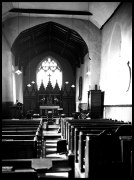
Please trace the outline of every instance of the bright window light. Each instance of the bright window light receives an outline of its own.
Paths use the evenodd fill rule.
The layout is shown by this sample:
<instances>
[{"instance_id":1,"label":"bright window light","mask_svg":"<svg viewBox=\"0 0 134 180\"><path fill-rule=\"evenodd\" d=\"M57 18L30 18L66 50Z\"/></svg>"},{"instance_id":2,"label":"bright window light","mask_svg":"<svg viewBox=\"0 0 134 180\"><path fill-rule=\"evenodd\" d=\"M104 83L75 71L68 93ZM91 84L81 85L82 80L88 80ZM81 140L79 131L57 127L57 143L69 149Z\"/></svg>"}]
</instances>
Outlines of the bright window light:
<instances>
[{"instance_id":1,"label":"bright window light","mask_svg":"<svg viewBox=\"0 0 134 180\"><path fill-rule=\"evenodd\" d=\"M37 73L37 88L39 89L41 85L42 82L45 88L46 88L49 82L50 81L52 85L53 89L55 87L56 83L56 81L58 85L61 90L62 82L62 72L56 61L52 60L49 56L49 58L43 60L43 61L39 67Z\"/></svg>"}]
</instances>

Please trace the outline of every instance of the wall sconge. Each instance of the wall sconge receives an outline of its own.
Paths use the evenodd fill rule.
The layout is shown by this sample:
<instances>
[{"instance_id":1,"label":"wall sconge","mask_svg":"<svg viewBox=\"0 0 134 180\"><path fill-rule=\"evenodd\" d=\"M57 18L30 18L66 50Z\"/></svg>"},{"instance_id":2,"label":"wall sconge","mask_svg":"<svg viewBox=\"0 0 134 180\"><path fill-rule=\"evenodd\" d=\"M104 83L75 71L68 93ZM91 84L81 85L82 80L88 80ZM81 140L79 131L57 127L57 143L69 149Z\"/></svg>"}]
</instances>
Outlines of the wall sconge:
<instances>
[{"instance_id":1,"label":"wall sconge","mask_svg":"<svg viewBox=\"0 0 134 180\"><path fill-rule=\"evenodd\" d=\"M90 71L87 71L86 75L89 75L87 76L91 75L91 72Z\"/></svg>"},{"instance_id":2,"label":"wall sconge","mask_svg":"<svg viewBox=\"0 0 134 180\"><path fill-rule=\"evenodd\" d=\"M35 82L33 81L30 83L35 84Z\"/></svg>"},{"instance_id":3,"label":"wall sconge","mask_svg":"<svg viewBox=\"0 0 134 180\"><path fill-rule=\"evenodd\" d=\"M31 87L31 84L29 84L26 86Z\"/></svg>"},{"instance_id":4,"label":"wall sconge","mask_svg":"<svg viewBox=\"0 0 134 180\"><path fill-rule=\"evenodd\" d=\"M21 72L19 69L14 72L19 75L22 74L22 70Z\"/></svg>"},{"instance_id":5,"label":"wall sconge","mask_svg":"<svg viewBox=\"0 0 134 180\"><path fill-rule=\"evenodd\" d=\"M76 87L74 86L76 85L71 85L72 88Z\"/></svg>"},{"instance_id":6,"label":"wall sconge","mask_svg":"<svg viewBox=\"0 0 134 180\"><path fill-rule=\"evenodd\" d=\"M69 84L68 80L67 82L66 80L65 84Z\"/></svg>"},{"instance_id":7,"label":"wall sconge","mask_svg":"<svg viewBox=\"0 0 134 180\"><path fill-rule=\"evenodd\" d=\"M88 66L87 64L87 70L86 74L87 76L91 75L91 72L89 67Z\"/></svg>"}]
</instances>

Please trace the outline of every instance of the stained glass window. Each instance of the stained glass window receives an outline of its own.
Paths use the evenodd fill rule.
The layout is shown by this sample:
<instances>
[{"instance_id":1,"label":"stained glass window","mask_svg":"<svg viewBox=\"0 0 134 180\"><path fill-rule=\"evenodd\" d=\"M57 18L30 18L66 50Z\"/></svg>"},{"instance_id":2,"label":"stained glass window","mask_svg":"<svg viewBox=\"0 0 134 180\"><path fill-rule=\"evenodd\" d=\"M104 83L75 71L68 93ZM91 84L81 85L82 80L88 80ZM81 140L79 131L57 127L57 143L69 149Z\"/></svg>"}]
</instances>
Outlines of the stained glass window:
<instances>
[{"instance_id":1,"label":"stained glass window","mask_svg":"<svg viewBox=\"0 0 134 180\"><path fill-rule=\"evenodd\" d=\"M61 89L62 83L62 72L60 67L56 61L49 57L47 59L45 58L40 64L37 70L37 85L38 91L42 82L43 82L44 87L46 88L48 84L49 80L51 83L53 88L55 87L56 83L57 82L60 89Z\"/></svg>"}]
</instances>

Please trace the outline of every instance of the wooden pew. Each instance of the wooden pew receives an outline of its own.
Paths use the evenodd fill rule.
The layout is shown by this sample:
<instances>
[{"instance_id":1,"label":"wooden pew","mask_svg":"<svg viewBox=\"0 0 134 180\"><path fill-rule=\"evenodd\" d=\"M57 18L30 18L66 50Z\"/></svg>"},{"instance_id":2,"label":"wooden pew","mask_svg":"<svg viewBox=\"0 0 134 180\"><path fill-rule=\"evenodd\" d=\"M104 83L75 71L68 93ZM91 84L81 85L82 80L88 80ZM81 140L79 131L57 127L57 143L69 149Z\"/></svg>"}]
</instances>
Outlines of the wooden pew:
<instances>
[{"instance_id":1,"label":"wooden pew","mask_svg":"<svg viewBox=\"0 0 134 180\"><path fill-rule=\"evenodd\" d=\"M2 131L14 131L27 130L37 130L35 131L40 130L38 127L23 127L17 126L19 127L2 127Z\"/></svg>"},{"instance_id":2,"label":"wooden pew","mask_svg":"<svg viewBox=\"0 0 134 180\"><path fill-rule=\"evenodd\" d=\"M79 135L81 130L83 133L89 133L90 130L90 133L94 133L93 134L97 133L97 134L103 131L103 128L102 130L98 129L100 130L96 129L93 130L93 129L84 128L75 128L74 139L74 148L72 149L75 157L75 162L78 162L78 157L79 143Z\"/></svg>"},{"instance_id":3,"label":"wooden pew","mask_svg":"<svg viewBox=\"0 0 134 180\"><path fill-rule=\"evenodd\" d=\"M4 127L2 127L2 132L3 132L2 136L3 152L4 157L9 158L8 157L10 156L12 158L16 158L17 155L17 158L25 158L23 157L29 158L36 157L36 158L41 156L42 150L42 121L20 120L4 120L6 119L2 120L2 125L4 125ZM10 148L10 146L16 146L9 149L11 150L9 153L7 152L8 148L8 144ZM21 154L19 156L19 152L22 152L22 157ZM15 148L18 150L17 152L15 149ZM31 150L31 156L30 154L29 150L30 152ZM27 155L26 153L27 150ZM7 157L6 156L7 153Z\"/></svg>"},{"instance_id":4,"label":"wooden pew","mask_svg":"<svg viewBox=\"0 0 134 180\"><path fill-rule=\"evenodd\" d=\"M4 131L6 132L2 132L2 137L3 141L6 140L10 140L8 141L15 140L29 140L33 139L33 141L35 136L37 139L37 146L36 143L34 148L37 148L37 157L42 157L42 149L43 149L42 145L43 147L42 142L42 135L41 137L40 132L32 131L19 131L21 132L17 131Z\"/></svg>"},{"instance_id":5,"label":"wooden pew","mask_svg":"<svg viewBox=\"0 0 134 180\"><path fill-rule=\"evenodd\" d=\"M70 179L74 179L75 177L75 169L74 156L73 154L69 154L67 158L63 159L60 158L52 159L52 168L48 169L47 171L45 170L39 170L36 172L41 173L60 173L67 172L68 174L68 178ZM38 179L43 179L44 177L41 178L41 177ZM50 177L47 178L52 178L50 174Z\"/></svg>"},{"instance_id":6,"label":"wooden pew","mask_svg":"<svg viewBox=\"0 0 134 180\"><path fill-rule=\"evenodd\" d=\"M67 141L68 145L68 150L71 150L73 153L74 148L73 146L75 143L75 139L73 138L79 138L77 137L79 129L83 129L87 130L85 129L92 130L96 130L94 129L98 130L111 129L115 129L121 125L119 124L111 124L113 123L109 124L103 123L104 124L100 123L95 124L97 123L93 124L95 123L81 124L76 123L75 125L73 122L73 125L70 125L68 133L68 137ZM76 127L78 131L75 132L75 129Z\"/></svg>"},{"instance_id":7,"label":"wooden pew","mask_svg":"<svg viewBox=\"0 0 134 180\"><path fill-rule=\"evenodd\" d=\"M102 133L101 135L94 137L90 136L86 136L85 161L85 178L95 179L100 178L110 178L108 177L117 178L121 178L125 177L126 178L130 178L131 174L131 159L132 141L128 137L129 141L127 141L126 150L121 146L122 143L117 130L115 130L117 131L113 134ZM118 128L124 129L124 127L129 128L129 126L123 125ZM131 130L130 132L124 131L125 135L131 135ZM126 155L124 162L122 157L124 156Z\"/></svg>"},{"instance_id":8,"label":"wooden pew","mask_svg":"<svg viewBox=\"0 0 134 180\"><path fill-rule=\"evenodd\" d=\"M111 121L104 119L92 119L88 120L70 120L66 121L65 125L66 123L66 133L64 134L66 134L65 138L67 141L68 142L70 138L69 136L71 129L71 125L75 125L75 124L79 126L87 125L87 126L91 124L94 125L99 125L97 124L106 125L106 123L108 127L110 124L116 124L114 125L120 124L120 125L125 123L123 122L114 122L110 120Z\"/></svg>"},{"instance_id":9,"label":"wooden pew","mask_svg":"<svg viewBox=\"0 0 134 180\"><path fill-rule=\"evenodd\" d=\"M93 129L87 126L85 127L76 127L72 126L71 129L71 136L72 134L71 143L71 152L74 153L77 148L78 151L78 147L79 135L80 131L86 132L85 133L90 131L90 132L94 134L95 133L99 133L104 129L100 128L96 129L98 128L94 129L96 128Z\"/></svg>"},{"instance_id":10,"label":"wooden pew","mask_svg":"<svg viewBox=\"0 0 134 180\"><path fill-rule=\"evenodd\" d=\"M70 119L64 118L66 119L61 119L61 129L62 135L64 139L67 139L66 134L66 130L68 129L67 124L70 123L74 123L72 122L78 123L76 122L81 123L83 123L88 122L86 123L91 122L97 123L100 122L104 123L102 122L106 123L104 122L110 123L114 123L112 122L117 123L115 122L119 123L123 123L123 121L118 121L118 122L113 120L107 119L102 119L104 118L98 119L83 119L85 120L81 119Z\"/></svg>"},{"instance_id":11,"label":"wooden pew","mask_svg":"<svg viewBox=\"0 0 134 180\"><path fill-rule=\"evenodd\" d=\"M85 136L80 139L79 137L80 131L82 134L86 134L88 133L93 134L98 133L96 134L100 133L105 130L106 132L106 129L108 133L108 130L110 134L113 134L116 130L118 127L119 126L115 127L117 126L112 126L112 124L109 126L105 126L101 127L101 125L99 128L99 125L97 126L92 127L94 128L90 127L92 128L88 127L79 127L75 128L75 133L72 139L74 139L74 149L73 147L74 152L73 150L75 157L75 161L78 162L78 144L82 144L80 147L84 147L84 144L81 143L83 142L78 142L83 139L84 140L85 140ZM81 152L81 150L79 147L80 150ZM81 156L81 153L80 154Z\"/></svg>"},{"instance_id":12,"label":"wooden pew","mask_svg":"<svg viewBox=\"0 0 134 180\"><path fill-rule=\"evenodd\" d=\"M86 143L85 142L86 136L88 136L92 137L90 136L94 137L99 135L102 131L101 132L85 131L87 132L80 131L79 134L79 143L78 147L79 145L78 149L79 155L78 153L78 158L79 168L80 172L84 172L84 158L86 158L85 153L85 149Z\"/></svg>"},{"instance_id":13,"label":"wooden pew","mask_svg":"<svg viewBox=\"0 0 134 180\"><path fill-rule=\"evenodd\" d=\"M99 136L88 136L87 134L86 138L86 142L85 155L86 156L85 161L85 178L94 179L98 179L105 178L109 179L110 176L109 169L111 162L111 154L112 148L111 139L111 135ZM107 176L108 174L108 178Z\"/></svg>"},{"instance_id":14,"label":"wooden pew","mask_svg":"<svg viewBox=\"0 0 134 180\"><path fill-rule=\"evenodd\" d=\"M36 123L34 124L42 122L42 119L38 120L28 119L2 119L2 122L5 123L12 123L10 122L15 123L19 123L17 122L22 123Z\"/></svg>"},{"instance_id":15,"label":"wooden pew","mask_svg":"<svg viewBox=\"0 0 134 180\"><path fill-rule=\"evenodd\" d=\"M30 120L32 119L28 120L30 119L24 120L20 119L22 120L16 120L6 119L2 119L2 127L8 127L9 125L12 126L19 126L17 125L26 126L27 125L28 126L32 125L33 127L33 125L38 126L42 126L42 122L43 124L42 120Z\"/></svg>"},{"instance_id":16,"label":"wooden pew","mask_svg":"<svg viewBox=\"0 0 134 180\"><path fill-rule=\"evenodd\" d=\"M85 152L86 140L86 136L93 137L94 137L106 134L109 135L113 134L114 132L112 128L112 127L111 125L111 129L105 129L104 127L104 130L96 130L98 131L94 130L96 131L90 130L85 130L87 131L83 130L80 130L79 133L79 144L78 142L79 146L78 151L79 153L78 158L79 168L81 172L84 172L85 168L84 170L84 163L85 165L84 160L86 157Z\"/></svg>"},{"instance_id":17,"label":"wooden pew","mask_svg":"<svg viewBox=\"0 0 134 180\"><path fill-rule=\"evenodd\" d=\"M11 128L16 129L18 128L19 129L23 127L29 128L27 127L32 128L32 127L34 128L38 127L41 131L42 129L43 121L41 120L33 120L29 119L31 120L26 119L16 120L6 119L2 119L2 129L5 130L7 129L8 130Z\"/></svg>"},{"instance_id":18,"label":"wooden pew","mask_svg":"<svg viewBox=\"0 0 134 180\"><path fill-rule=\"evenodd\" d=\"M38 178L37 173L32 167L32 163L31 159L3 159L2 162L2 179L13 179L17 180L21 178L26 179L28 178L29 179L37 180Z\"/></svg>"},{"instance_id":19,"label":"wooden pew","mask_svg":"<svg viewBox=\"0 0 134 180\"><path fill-rule=\"evenodd\" d=\"M4 141L9 140L30 140L35 138L36 137L36 133L34 134L29 134L31 135L27 134L23 135L19 134L9 135L10 134L6 135L2 135L2 140L6 140Z\"/></svg>"},{"instance_id":20,"label":"wooden pew","mask_svg":"<svg viewBox=\"0 0 134 180\"><path fill-rule=\"evenodd\" d=\"M34 137L32 136L33 137L28 137L28 138L27 140L25 136L25 139L16 140L12 139L2 139L2 158L5 159L11 159L24 158L28 159L26 158L35 158L39 157L37 155L37 137L32 138Z\"/></svg>"},{"instance_id":21,"label":"wooden pew","mask_svg":"<svg viewBox=\"0 0 134 180\"><path fill-rule=\"evenodd\" d=\"M115 147L112 152L112 166L111 168L113 172L113 178L118 177L116 176L120 177L122 174L122 177L129 178L131 177L131 160L132 142L132 125L121 125L116 131L113 137L112 146Z\"/></svg>"},{"instance_id":22,"label":"wooden pew","mask_svg":"<svg viewBox=\"0 0 134 180\"><path fill-rule=\"evenodd\" d=\"M23 178L24 176L24 172L26 172L25 177L28 175L27 177L37 179L42 179L46 178L45 175L47 173L60 173L67 172L68 174L68 178L71 179L75 178L75 168L74 159L74 155L70 154L69 156L64 159L59 158L55 159L46 158L38 159L6 159L2 160L2 166L3 168L7 166L8 167L12 167L12 169L10 172L4 171L2 171L2 176L4 180L4 177L13 177L13 179L17 177L18 178L20 178L19 174L20 176L21 174ZM29 172L31 173L31 177L29 177L28 171ZM43 173L43 177L42 175Z\"/></svg>"},{"instance_id":23,"label":"wooden pew","mask_svg":"<svg viewBox=\"0 0 134 180\"><path fill-rule=\"evenodd\" d=\"M24 135L29 134L30 135L31 134L32 135L37 133L39 131L33 130L22 130L18 131L12 130L14 131L2 131L2 135Z\"/></svg>"},{"instance_id":24,"label":"wooden pew","mask_svg":"<svg viewBox=\"0 0 134 180\"><path fill-rule=\"evenodd\" d=\"M71 127L71 130L75 128L74 127L76 128L75 135L74 135L73 130L71 134L70 132L70 136L69 140L71 137L72 141L69 141L72 145L71 144L72 148L74 143L74 148L71 149L73 153L73 151L74 149L75 161L78 162L78 153L77 155L78 151L78 136L79 137L77 133L79 132L78 129L87 133L90 133L90 135L95 135L93 134L98 132L96 131L101 132L103 130L108 129L113 131L111 131L112 133L122 124L118 123L120 124L115 123L117 124L112 123L114 124L111 123L109 124L108 125L103 123L103 125L99 123L98 124L97 122L98 126L96 126L93 124L95 126L91 126L91 127L86 125L85 127L78 126L78 127L73 124ZM85 139L84 140L81 136L79 146L79 166L81 171L84 171L83 166L84 150L85 149L81 148L85 146L85 144L83 144ZM75 138L73 138L74 136ZM75 139L76 137L77 139ZM97 132L94 132L95 131Z\"/></svg>"}]
</instances>

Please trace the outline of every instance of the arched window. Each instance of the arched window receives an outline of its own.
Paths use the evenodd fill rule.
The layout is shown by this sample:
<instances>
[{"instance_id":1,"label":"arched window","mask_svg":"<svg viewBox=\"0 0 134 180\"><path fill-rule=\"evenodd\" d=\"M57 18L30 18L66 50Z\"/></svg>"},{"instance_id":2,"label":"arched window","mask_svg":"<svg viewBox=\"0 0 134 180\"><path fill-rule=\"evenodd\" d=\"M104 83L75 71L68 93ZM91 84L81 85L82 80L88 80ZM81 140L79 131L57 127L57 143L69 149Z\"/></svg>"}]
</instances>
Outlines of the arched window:
<instances>
[{"instance_id":1,"label":"arched window","mask_svg":"<svg viewBox=\"0 0 134 180\"><path fill-rule=\"evenodd\" d=\"M46 88L48 84L49 80L51 83L53 88L55 87L56 83L57 82L60 89L61 89L62 83L62 73L61 69L56 61L49 57L44 59L43 60L38 67L37 72L37 85L38 91L42 82L43 82L44 87Z\"/></svg>"}]
</instances>

